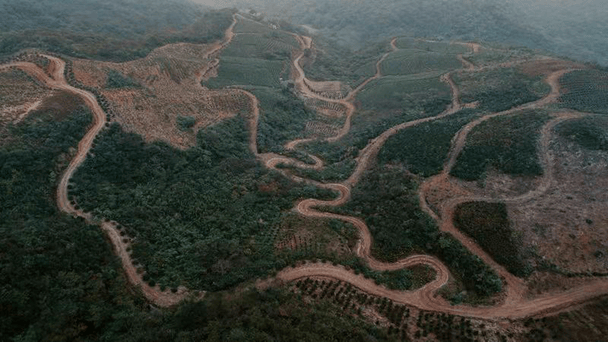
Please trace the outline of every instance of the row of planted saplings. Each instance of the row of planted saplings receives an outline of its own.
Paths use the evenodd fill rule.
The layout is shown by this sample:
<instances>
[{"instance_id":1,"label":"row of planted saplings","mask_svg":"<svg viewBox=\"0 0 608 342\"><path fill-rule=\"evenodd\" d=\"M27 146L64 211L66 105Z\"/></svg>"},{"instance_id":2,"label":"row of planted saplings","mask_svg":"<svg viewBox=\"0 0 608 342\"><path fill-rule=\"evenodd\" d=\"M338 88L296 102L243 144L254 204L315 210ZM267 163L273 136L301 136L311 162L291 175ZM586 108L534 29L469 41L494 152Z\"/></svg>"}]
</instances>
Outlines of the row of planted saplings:
<instances>
[{"instance_id":1,"label":"row of planted saplings","mask_svg":"<svg viewBox=\"0 0 608 342\"><path fill-rule=\"evenodd\" d=\"M542 318L529 318L524 321L524 327L531 329L524 335L526 341L546 341L547 339L560 340L564 338L563 336L564 326L562 322L563 319L567 319L571 321L578 321L580 327L581 326L586 325L589 330L598 330L593 324L593 322L588 322L588 317L584 314L575 311L573 312L560 313L560 314L551 318L544 317Z\"/></svg>"},{"instance_id":2,"label":"row of planted saplings","mask_svg":"<svg viewBox=\"0 0 608 342\"><path fill-rule=\"evenodd\" d=\"M73 68L73 61L70 59L65 59L66 64L64 72L64 76L69 85L73 86L71 87L82 89L91 93L95 96L98 103L102 109L106 114L106 120L109 121L116 117L116 114L111 107L109 102L105 96L101 92L99 88L95 87L88 86L77 80L74 73Z\"/></svg>"},{"instance_id":3,"label":"row of planted saplings","mask_svg":"<svg viewBox=\"0 0 608 342\"><path fill-rule=\"evenodd\" d=\"M443 313L420 311L418 316L416 325L418 329L414 335L416 339L428 337L431 334L441 341L463 341L467 342L480 341L508 341L513 338L512 334L508 337L498 332L487 329L485 323L473 324L470 319Z\"/></svg>"},{"instance_id":4,"label":"row of planted saplings","mask_svg":"<svg viewBox=\"0 0 608 342\"><path fill-rule=\"evenodd\" d=\"M315 280L307 278L296 282L294 290L299 291L303 294L314 299L328 300L341 307L343 311L352 315L356 315L363 316L363 313L366 308L371 308L382 316L388 320L382 325L388 325L388 333L404 340L408 340L407 331L407 323L410 316L410 309L404 305L395 304L387 298L383 298L369 295L348 283L340 281L322 280ZM381 325L380 321L376 319L375 324Z\"/></svg>"},{"instance_id":5,"label":"row of planted saplings","mask_svg":"<svg viewBox=\"0 0 608 342\"><path fill-rule=\"evenodd\" d=\"M340 92L339 91L337 95L335 91L326 91L314 89L305 78L303 82L305 86L306 86L308 90L320 96L331 99L336 100L338 100L343 98L346 96Z\"/></svg>"}]
</instances>

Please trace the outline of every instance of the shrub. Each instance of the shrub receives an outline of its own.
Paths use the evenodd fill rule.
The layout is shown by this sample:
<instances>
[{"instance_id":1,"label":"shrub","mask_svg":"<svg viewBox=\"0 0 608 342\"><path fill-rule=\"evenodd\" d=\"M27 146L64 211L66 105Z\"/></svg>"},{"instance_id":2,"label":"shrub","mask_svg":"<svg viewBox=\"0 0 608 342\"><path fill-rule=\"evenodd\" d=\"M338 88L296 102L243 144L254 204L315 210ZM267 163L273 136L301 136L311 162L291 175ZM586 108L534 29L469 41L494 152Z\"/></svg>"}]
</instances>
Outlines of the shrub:
<instances>
[{"instance_id":1,"label":"shrub","mask_svg":"<svg viewBox=\"0 0 608 342\"><path fill-rule=\"evenodd\" d=\"M196 120L194 117L190 116L181 116L181 115L176 118L177 125L180 131L187 131L191 129L196 124Z\"/></svg>"},{"instance_id":2,"label":"shrub","mask_svg":"<svg viewBox=\"0 0 608 342\"><path fill-rule=\"evenodd\" d=\"M106 82L106 88L116 89L119 88L139 88L142 86L138 82L131 78L111 68L108 72Z\"/></svg>"}]
</instances>

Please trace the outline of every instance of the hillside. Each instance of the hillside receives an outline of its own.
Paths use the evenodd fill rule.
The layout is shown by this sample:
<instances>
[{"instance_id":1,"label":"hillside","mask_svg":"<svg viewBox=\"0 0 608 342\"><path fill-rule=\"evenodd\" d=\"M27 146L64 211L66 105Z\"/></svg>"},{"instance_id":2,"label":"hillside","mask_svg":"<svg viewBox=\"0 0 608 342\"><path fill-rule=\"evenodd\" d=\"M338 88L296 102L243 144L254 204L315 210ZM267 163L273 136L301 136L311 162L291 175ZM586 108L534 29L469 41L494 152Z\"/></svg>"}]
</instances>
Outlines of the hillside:
<instances>
[{"instance_id":1,"label":"hillside","mask_svg":"<svg viewBox=\"0 0 608 342\"><path fill-rule=\"evenodd\" d=\"M172 42L183 41L194 43L207 43L220 38L223 31L230 23L230 11L212 11L184 0L172 0L168 1L152 0L137 1L119 0L104 2L93 0L76 1L70 0L28 1L0 0L0 59L25 48L37 48L48 51L79 57L116 61L124 61L144 57L153 49Z\"/></svg>"},{"instance_id":2,"label":"hillside","mask_svg":"<svg viewBox=\"0 0 608 342\"><path fill-rule=\"evenodd\" d=\"M604 24L608 9L602 0L581 0L561 2L550 0L512 0L506 1L486 0L470 1L466 0L398 1L390 0L368 1L348 1L306 0L302 1L248 0L224 0L220 1L196 0L197 2L216 7L235 6L254 9L270 18L278 18L317 29L324 36L333 37L344 45L356 50L367 44L396 35L491 42L546 50L562 56L608 65L607 44L605 37L608 33L608 27Z\"/></svg>"},{"instance_id":3,"label":"hillside","mask_svg":"<svg viewBox=\"0 0 608 342\"><path fill-rule=\"evenodd\" d=\"M605 69L507 45L398 36L378 40L349 55L344 47L327 37L311 37L286 22L268 23L251 14L225 10L195 13L180 20L168 41L158 40L143 57L126 45L109 59L95 54L44 51L45 45L13 54L0 63L0 289L0 340L313 340L447 341L452 340L533 341L540 340L601 339L608 325L603 307L608 286L608 182L604 176L608 163L608 107L602 96L608 87ZM201 21L210 38L194 42L184 32ZM124 34L138 46L156 33L134 30ZM135 3L117 0L112 11L134 11ZM74 21L60 30L73 30ZM43 23L29 24L43 31Z\"/></svg>"}]
</instances>

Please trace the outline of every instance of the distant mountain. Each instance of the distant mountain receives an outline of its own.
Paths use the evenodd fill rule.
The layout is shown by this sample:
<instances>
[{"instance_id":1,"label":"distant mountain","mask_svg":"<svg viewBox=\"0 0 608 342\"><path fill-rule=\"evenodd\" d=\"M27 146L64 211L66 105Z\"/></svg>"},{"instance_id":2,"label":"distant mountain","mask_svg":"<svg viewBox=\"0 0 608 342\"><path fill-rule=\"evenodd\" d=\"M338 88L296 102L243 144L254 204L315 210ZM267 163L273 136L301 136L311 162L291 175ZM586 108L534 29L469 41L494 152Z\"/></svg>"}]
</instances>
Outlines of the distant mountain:
<instances>
[{"instance_id":1,"label":"distant mountain","mask_svg":"<svg viewBox=\"0 0 608 342\"><path fill-rule=\"evenodd\" d=\"M482 40L488 42L497 42L542 49L573 58L596 62L608 66L608 26L606 22L608 7L604 0L570 0L566 1L544 0L432 0L425 1L411 0L340 0L193 0L217 7L237 6L241 8L251 8L272 17L283 18L297 24L306 24L321 30L323 35L332 36L345 45L357 48L370 41L395 35L425 36L449 39Z\"/></svg>"},{"instance_id":2,"label":"distant mountain","mask_svg":"<svg viewBox=\"0 0 608 342\"><path fill-rule=\"evenodd\" d=\"M26 48L36 48L81 57L118 61L128 60L145 56L154 48L170 42L181 41L204 43L219 39L232 20L230 11L213 11L186 0L113 0L109 1L87 0L0 0L0 58Z\"/></svg>"}]
</instances>

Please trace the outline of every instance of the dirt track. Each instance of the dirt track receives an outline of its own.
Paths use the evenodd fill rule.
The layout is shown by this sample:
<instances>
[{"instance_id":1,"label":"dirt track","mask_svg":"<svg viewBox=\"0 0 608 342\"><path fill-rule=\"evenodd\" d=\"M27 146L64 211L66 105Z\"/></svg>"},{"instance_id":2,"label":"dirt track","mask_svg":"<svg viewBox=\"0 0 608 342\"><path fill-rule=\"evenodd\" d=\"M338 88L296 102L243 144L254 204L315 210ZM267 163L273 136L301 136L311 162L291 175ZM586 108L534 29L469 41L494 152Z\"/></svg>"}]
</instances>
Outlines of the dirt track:
<instances>
[{"instance_id":1,"label":"dirt track","mask_svg":"<svg viewBox=\"0 0 608 342\"><path fill-rule=\"evenodd\" d=\"M456 230L452 224L453 210L458 203L471 200L486 200L490 199L460 197L442 204L439 215L430 209L425 200L425 192L436 182L447 177L463 147L468 133L478 124L493 117L511 114L521 110L539 108L556 100L559 95L559 77L570 70L559 70L546 79L551 87L551 93L541 100L507 111L488 115L465 126L457 135L442 174L430 179L420 187L420 199L422 208L440 223L441 229L452 233L507 280L507 299L498 307L484 307L452 306L434 293L449 280L449 271L441 261L428 255L414 255L393 263L384 263L372 257L370 251L373 240L366 224L358 218L316 211L314 206L342 206L350 197L350 188L355 185L378 151L389 137L401 130L422 123L439 119L455 113L463 107L460 103L458 89L451 79L451 72L441 78L451 86L453 97L452 105L439 115L401 124L391 128L383 133L362 150L357 160L357 168L348 180L341 184L315 184L338 192L340 197L331 201L308 199L298 202L295 209L303 215L311 217L328 217L350 222L361 231L361 239L356 247L357 254L366 260L371 268L378 270L395 270L410 266L425 264L437 271L437 278L416 291L406 292L390 290L341 267L324 264L307 264L293 268L286 268L278 273L276 279L286 282L304 277L324 276L345 281L369 293L387 297L397 302L418 307L422 309L488 319L518 318L567 310L571 306L608 292L608 283L604 280L598 280L572 290L557 294L548 294L532 300L525 300L521 295L523 284L521 280L511 275L468 238ZM81 96L94 115L94 123L79 144L77 153L62 176L57 193L57 201L59 209L71 215L85 218L88 222L99 224L108 235L121 259L129 281L133 284L140 285L144 295L152 302L161 306L172 306L190 295L185 288L180 288L178 293L163 292L157 287L150 287L139 277L126 249L128 242L123 241L114 222L100 222L86 213L75 209L68 199L68 183L75 170L82 164L91 148L93 140L106 124L106 115L98 104L93 94L68 85L63 76L65 63L58 58L46 56L53 65L51 78L34 64L22 62L5 65L0 68L17 67L35 77L50 88L64 90ZM340 103L347 108L345 125L337 135L326 140L335 142L347 134L350 128L350 118L356 109L351 102L362 88L374 79L381 77L379 66L389 53L384 54L376 64L377 72L351 92L345 99L337 100L324 98L309 90L304 83L305 75L299 64L304 48L312 47L312 40L307 37L299 37L302 52L293 62L298 75L296 79L297 88L307 96L329 102ZM258 100L253 94L243 91L251 100L252 108L249 147L269 168L275 168L279 162L293 163L298 167L322 168L322 161L314 155L315 165L309 165L281 156L257 153L257 126L259 115ZM545 175L541 186L527 194L504 201L525 201L547 190L551 183L551 156L546 152L552 129L557 123L571 118L578 117L578 113L565 113L548 123L543 129L540 145ZM213 46L208 55L216 53L229 44L233 36L232 30L236 22L236 15L224 41ZM466 60L462 60L464 68L473 70ZM293 148L297 147L298 141L286 145ZM308 180L287 175L299 181ZM396 50L395 39L390 44Z\"/></svg>"},{"instance_id":2,"label":"dirt track","mask_svg":"<svg viewBox=\"0 0 608 342\"><path fill-rule=\"evenodd\" d=\"M106 232L112 243L116 253L121 259L124 270L129 282L138 287L149 301L164 307L175 305L188 296L194 296L183 287L179 287L176 294L169 291L161 292L159 286L151 287L144 282L134 266L127 249L129 241L121 236L116 223L93 217L88 213L75 209L68 197L68 186L71 178L80 165L84 162L96 136L104 129L106 122L106 114L99 105L96 98L92 93L70 86L64 78L65 61L53 56L44 55L50 62L51 78L34 63L22 62L12 63L0 66L0 71L7 68L14 67L19 68L37 79L51 89L63 90L74 94L82 98L93 114L94 118L93 124L79 143L76 154L71 161L62 176L57 189L57 205L60 210L75 217L81 217L91 224L97 224ZM212 45L203 58L213 55L228 45L234 36L233 29L237 22L234 16L233 22L225 33L225 39ZM254 112L257 111L257 99L252 95L248 93L254 104ZM255 135L249 145L256 146ZM196 297L202 298L204 292Z\"/></svg>"},{"instance_id":3,"label":"dirt track","mask_svg":"<svg viewBox=\"0 0 608 342\"><path fill-rule=\"evenodd\" d=\"M368 262L369 267L376 270L395 270L414 265L425 264L433 268L437 273L436 279L422 288L411 292L393 291L378 285L341 267L324 264L310 264L282 270L276 278L285 282L312 276L324 276L348 282L369 293L387 297L397 302L415 306L423 309L488 319L510 319L558 312L607 292L608 281L598 280L578 289L557 294L546 295L532 300L525 300L522 295L526 288L522 280L512 275L496 262L472 240L454 228L452 221L454 208L460 203L472 200L490 200L486 198L473 198L461 197L442 205L441 217L431 210L424 199L424 191L437 179L446 179L464 145L467 135L476 125L493 117L512 114L523 110L540 108L556 101L560 94L558 79L571 69L555 71L544 80L551 86L551 92L540 100L503 112L490 114L468 124L456 135L448 160L441 174L431 179L420 187L421 207L438 221L442 230L450 232L475 254L479 256L505 279L506 291L506 298L500 305L493 307L484 307L452 306L434 295L435 291L448 282L449 272L443 263L432 256L416 255L391 263L384 263L375 259L370 253L372 238L368 228L364 222L358 218L317 211L313 208L320 206L338 206L344 204L350 198L350 188L356 184L363 173L387 139L401 130L421 123L433 121L455 113L464 108L459 99L459 90L451 78L451 72L442 76L442 80L450 85L453 96L452 105L438 116L408 122L392 127L370 142L360 153L357 159L357 166L350 178L341 184L324 184L320 186L338 191L340 195L337 199L330 201L308 199L298 202L295 207L298 212L306 216L338 219L352 224L360 230L361 238L356 249L357 254ZM307 96L330 102L339 102L347 107L347 121L339 134L325 140L334 142L347 134L350 127L350 118L354 112L354 107L350 103L360 89L374 79L381 77L380 64L388 54L384 54L377 64L377 71L375 75L364 82L343 100L335 100L318 96L304 85L305 75L299 64L300 54L294 61L294 66L297 71L296 84L298 89ZM562 114L547 124L543 129L540 145L546 172L546 176L539 188L522 196L503 200L517 202L532 198L548 189L551 182L551 156L546 152L552 129L557 123L578 116L574 114ZM491 67L477 68L459 54L459 59L467 71L481 71ZM296 141L286 144L291 148L308 139ZM470 46L476 53L479 49L479 45ZM267 167L274 168L277 163L267 163ZM390 45L396 50L395 38ZM280 162L286 162L290 159L282 157ZM311 44L306 45L300 40L303 49Z\"/></svg>"}]
</instances>

